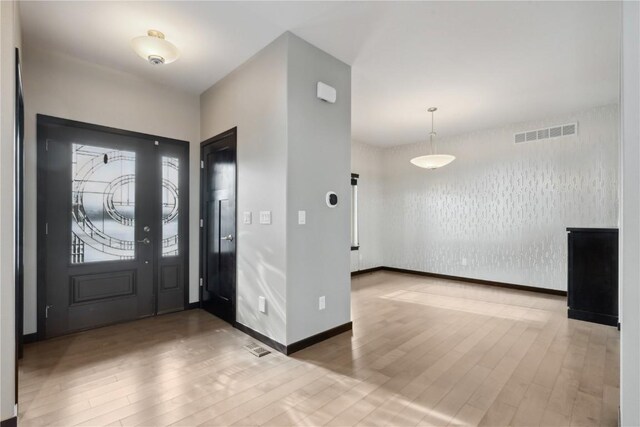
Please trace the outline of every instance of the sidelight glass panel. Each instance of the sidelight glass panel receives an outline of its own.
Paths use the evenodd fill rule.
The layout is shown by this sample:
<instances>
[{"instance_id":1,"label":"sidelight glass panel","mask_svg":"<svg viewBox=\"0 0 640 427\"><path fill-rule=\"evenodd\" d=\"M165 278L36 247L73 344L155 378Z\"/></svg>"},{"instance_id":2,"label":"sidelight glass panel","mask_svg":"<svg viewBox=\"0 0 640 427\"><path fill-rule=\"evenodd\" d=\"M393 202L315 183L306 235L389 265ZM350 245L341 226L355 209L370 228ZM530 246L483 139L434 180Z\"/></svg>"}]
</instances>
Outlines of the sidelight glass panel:
<instances>
[{"instance_id":1,"label":"sidelight glass panel","mask_svg":"<svg viewBox=\"0 0 640 427\"><path fill-rule=\"evenodd\" d=\"M162 257L175 256L179 255L178 239L179 239L178 230L178 213L179 193L178 189L179 169L179 159L177 158L162 156Z\"/></svg>"},{"instance_id":2,"label":"sidelight glass panel","mask_svg":"<svg viewBox=\"0 0 640 427\"><path fill-rule=\"evenodd\" d=\"M135 174L136 157L134 152L124 151L81 144L72 144L72 217L71 262L75 264L91 262L134 259L135 255Z\"/></svg>"}]
</instances>

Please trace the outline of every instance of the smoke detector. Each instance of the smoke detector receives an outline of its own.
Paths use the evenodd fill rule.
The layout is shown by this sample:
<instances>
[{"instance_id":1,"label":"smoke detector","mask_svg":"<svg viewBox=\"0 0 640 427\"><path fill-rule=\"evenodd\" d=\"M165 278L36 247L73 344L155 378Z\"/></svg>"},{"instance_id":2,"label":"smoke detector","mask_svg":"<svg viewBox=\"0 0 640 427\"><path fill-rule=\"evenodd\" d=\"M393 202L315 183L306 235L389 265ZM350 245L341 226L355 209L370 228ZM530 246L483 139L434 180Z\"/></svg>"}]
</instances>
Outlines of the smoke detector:
<instances>
[{"instance_id":1,"label":"smoke detector","mask_svg":"<svg viewBox=\"0 0 640 427\"><path fill-rule=\"evenodd\" d=\"M131 42L132 48L142 59L146 60L153 65L157 65L168 64L178 59L179 55L179 51L177 47L165 39L165 35L161 32L157 30L149 30L146 36L135 37Z\"/></svg>"}]
</instances>

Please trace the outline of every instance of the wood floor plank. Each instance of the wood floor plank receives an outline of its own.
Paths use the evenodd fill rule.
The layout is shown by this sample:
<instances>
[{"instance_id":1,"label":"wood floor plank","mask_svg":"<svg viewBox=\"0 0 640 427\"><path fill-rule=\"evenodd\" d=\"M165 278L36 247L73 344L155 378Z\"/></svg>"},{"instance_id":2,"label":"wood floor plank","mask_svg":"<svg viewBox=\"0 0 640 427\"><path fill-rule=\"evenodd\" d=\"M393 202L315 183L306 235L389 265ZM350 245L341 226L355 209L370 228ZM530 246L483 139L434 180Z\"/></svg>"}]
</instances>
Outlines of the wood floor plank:
<instances>
[{"instance_id":1,"label":"wood floor plank","mask_svg":"<svg viewBox=\"0 0 640 427\"><path fill-rule=\"evenodd\" d=\"M566 298L534 293L389 272L379 272L356 277L352 282L353 330L288 356L275 352L258 359L241 347L254 340L202 310L191 310L93 330L25 346L25 356L19 367L19 425L144 426L232 425L237 426L494 426L567 426L617 426L619 398L619 332L613 328L566 318Z\"/></svg>"}]
</instances>

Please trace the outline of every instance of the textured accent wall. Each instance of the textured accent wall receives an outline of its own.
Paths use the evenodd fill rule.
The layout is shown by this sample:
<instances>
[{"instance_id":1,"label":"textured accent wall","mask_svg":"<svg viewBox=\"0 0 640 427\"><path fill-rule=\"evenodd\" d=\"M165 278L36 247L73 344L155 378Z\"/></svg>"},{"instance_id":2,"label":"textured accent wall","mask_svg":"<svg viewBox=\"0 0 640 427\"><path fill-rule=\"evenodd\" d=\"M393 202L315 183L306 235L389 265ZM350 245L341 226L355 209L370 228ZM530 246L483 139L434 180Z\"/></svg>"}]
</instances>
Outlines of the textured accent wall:
<instances>
[{"instance_id":1,"label":"textured accent wall","mask_svg":"<svg viewBox=\"0 0 640 427\"><path fill-rule=\"evenodd\" d=\"M382 241L383 265L394 267L562 290L566 290L566 227L615 227L618 223L618 176L619 166L618 107L613 105L546 120L524 123L447 138L438 138L439 152L456 155L457 160L441 170L429 171L412 166L409 162L410 158L429 152L425 143L393 147L383 151L383 178ZM579 122L579 135L521 144L513 144L513 134L518 131L542 128L575 121Z\"/></svg>"}]
</instances>

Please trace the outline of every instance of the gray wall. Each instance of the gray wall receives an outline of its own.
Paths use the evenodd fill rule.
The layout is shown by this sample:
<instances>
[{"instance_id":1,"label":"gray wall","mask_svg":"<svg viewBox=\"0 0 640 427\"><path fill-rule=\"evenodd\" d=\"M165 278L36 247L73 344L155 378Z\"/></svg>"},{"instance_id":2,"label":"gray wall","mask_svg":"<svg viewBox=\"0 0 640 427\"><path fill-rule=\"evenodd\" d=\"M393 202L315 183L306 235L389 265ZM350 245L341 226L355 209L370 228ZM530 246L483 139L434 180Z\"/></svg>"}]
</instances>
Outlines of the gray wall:
<instances>
[{"instance_id":1,"label":"gray wall","mask_svg":"<svg viewBox=\"0 0 640 427\"><path fill-rule=\"evenodd\" d=\"M621 247L621 346L620 350L621 360L621 424L625 426L640 426L640 349L640 82L638 78L640 74L640 4L636 2L623 2L622 68L622 183L622 215L621 228L622 232Z\"/></svg>"},{"instance_id":2,"label":"gray wall","mask_svg":"<svg viewBox=\"0 0 640 427\"><path fill-rule=\"evenodd\" d=\"M12 1L1 1L0 7L0 202L0 268L0 421L14 417L15 391L15 319L14 228L14 199L15 195L14 164L15 77L15 47L21 48L20 26L18 18L17 3Z\"/></svg>"},{"instance_id":3,"label":"gray wall","mask_svg":"<svg viewBox=\"0 0 640 427\"><path fill-rule=\"evenodd\" d=\"M25 121L25 334L36 332L37 327L36 316L36 124L36 114L42 114L189 141L190 145L190 189L192 194L198 194L199 182L199 99L197 95L171 89L151 81L64 55L52 53L27 44L24 53L23 75L26 114ZM198 197L190 197L190 301L198 301L198 249L199 245L198 212Z\"/></svg>"},{"instance_id":4,"label":"gray wall","mask_svg":"<svg viewBox=\"0 0 640 427\"><path fill-rule=\"evenodd\" d=\"M349 271L350 231L350 168L351 108L351 70L349 66L292 34L289 38L287 107L288 113L287 201L287 345L294 342L350 321L350 276ZM337 89L337 100L335 104L326 103L316 98L316 85L319 80ZM329 209L325 201L326 191L333 191L338 195L339 205ZM306 210L306 225L298 225L298 210ZM318 306L319 296L325 296L327 309L320 311Z\"/></svg>"},{"instance_id":5,"label":"gray wall","mask_svg":"<svg viewBox=\"0 0 640 427\"><path fill-rule=\"evenodd\" d=\"M288 344L350 321L349 240L350 89L350 70L348 66L291 34L285 33L202 95L201 136L203 140L237 126L238 130L238 164L237 321L283 344ZM338 88L338 103L331 105L316 99L316 84L319 79ZM338 208L330 209L325 205L325 192L334 190L342 200ZM259 211L272 211L272 225L259 225ZM307 225L297 225L297 210L307 210ZM267 313L258 312L258 299L261 295L267 299ZM241 220L244 211L252 212L253 224L245 225ZM319 296L326 296L327 310L318 311Z\"/></svg>"},{"instance_id":6,"label":"gray wall","mask_svg":"<svg viewBox=\"0 0 640 427\"><path fill-rule=\"evenodd\" d=\"M618 223L618 175L619 171L618 108L612 105L564 116L438 139L439 151L457 155L456 161L440 170L428 171L414 167L408 160L429 151L425 143L383 149L383 193L382 226L383 265L394 267L553 289L566 290L566 227L615 227ZM518 131L542 128L576 121L580 124L578 136L521 144L513 144L513 134ZM363 156L363 149L353 151Z\"/></svg>"},{"instance_id":7,"label":"gray wall","mask_svg":"<svg viewBox=\"0 0 640 427\"><path fill-rule=\"evenodd\" d=\"M283 35L201 95L201 141L237 126L237 216L237 321L281 343L286 343L286 235L287 123L287 49L288 35ZM259 211L272 211L272 225L259 225ZM258 312L258 296L264 296L267 301L267 313ZM252 225L243 225L242 214L245 210L253 213Z\"/></svg>"}]
</instances>

